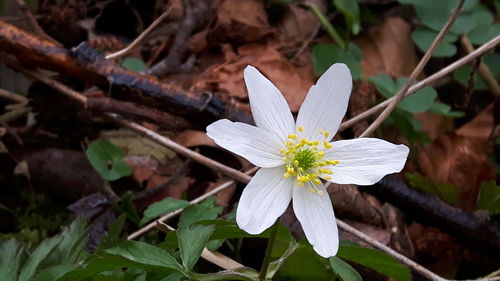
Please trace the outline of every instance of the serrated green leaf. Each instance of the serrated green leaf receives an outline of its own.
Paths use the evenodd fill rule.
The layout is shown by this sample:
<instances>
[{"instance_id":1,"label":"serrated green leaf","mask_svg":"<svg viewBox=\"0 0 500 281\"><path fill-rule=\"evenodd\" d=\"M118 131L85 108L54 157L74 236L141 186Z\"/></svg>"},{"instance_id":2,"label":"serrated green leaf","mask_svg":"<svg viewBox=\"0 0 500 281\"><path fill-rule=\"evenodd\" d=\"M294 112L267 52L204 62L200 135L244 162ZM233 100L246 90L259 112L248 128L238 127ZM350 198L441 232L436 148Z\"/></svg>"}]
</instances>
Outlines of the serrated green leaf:
<instances>
[{"instance_id":1,"label":"serrated green leaf","mask_svg":"<svg viewBox=\"0 0 500 281\"><path fill-rule=\"evenodd\" d=\"M19 275L18 281L31 281L35 275L40 264L55 248L59 244L61 240L61 236L55 236L57 237L50 238L43 241L33 252L29 257L25 263Z\"/></svg>"},{"instance_id":2,"label":"serrated green leaf","mask_svg":"<svg viewBox=\"0 0 500 281\"><path fill-rule=\"evenodd\" d=\"M122 214L117 220L110 224L109 228L108 229L108 234L102 238L95 252L100 253L105 249L116 246L117 245L122 241L121 236L122 231L126 221L127 216L126 214Z\"/></svg>"},{"instance_id":3,"label":"serrated green leaf","mask_svg":"<svg viewBox=\"0 0 500 281\"><path fill-rule=\"evenodd\" d=\"M278 271L280 268L286 261L300 246L300 244L292 240L287 249L280 258L277 259L271 262L266 273L266 277L267 279L272 280L274 276Z\"/></svg>"},{"instance_id":4,"label":"serrated green leaf","mask_svg":"<svg viewBox=\"0 0 500 281\"><path fill-rule=\"evenodd\" d=\"M23 252L23 246L15 239L13 238L3 242L0 246L0 276L2 276L2 280L7 281L17 281L17 272L19 267L20 261L21 256Z\"/></svg>"},{"instance_id":5,"label":"serrated green leaf","mask_svg":"<svg viewBox=\"0 0 500 281\"><path fill-rule=\"evenodd\" d=\"M360 32L361 28L360 20L359 15L360 17L360 12L358 4L356 0L333 0L333 3L335 6L344 16L346 18L347 24L352 34L356 35Z\"/></svg>"},{"instance_id":6,"label":"serrated green leaf","mask_svg":"<svg viewBox=\"0 0 500 281\"><path fill-rule=\"evenodd\" d=\"M482 182L477 202L477 209L484 209L488 210L492 214L500 214L500 186L494 181L490 181Z\"/></svg>"},{"instance_id":7,"label":"serrated green leaf","mask_svg":"<svg viewBox=\"0 0 500 281\"><path fill-rule=\"evenodd\" d=\"M355 55L348 51L346 51L337 46L333 44L316 44L313 48L312 52L313 58L313 67L316 74L320 75L324 73L329 67L335 63L345 63L349 68L351 72L353 79L357 80L361 79L362 74L361 69L359 62L356 58L357 54Z\"/></svg>"},{"instance_id":8,"label":"serrated green leaf","mask_svg":"<svg viewBox=\"0 0 500 281\"><path fill-rule=\"evenodd\" d=\"M223 208L221 207L215 206L215 197L212 196L208 198L200 204L195 204L185 208L180 217L178 225L180 227L187 226L199 221L204 220L217 218L216 217L222 212Z\"/></svg>"},{"instance_id":9,"label":"serrated green leaf","mask_svg":"<svg viewBox=\"0 0 500 281\"><path fill-rule=\"evenodd\" d=\"M147 67L143 61L143 60L140 59L135 57L126 57L122 62L122 67L133 71L140 72L144 71L148 68Z\"/></svg>"},{"instance_id":10,"label":"serrated green leaf","mask_svg":"<svg viewBox=\"0 0 500 281\"><path fill-rule=\"evenodd\" d=\"M189 201L172 198L166 198L149 206L144 212L144 216L139 225L143 225L151 220L156 218L160 216L186 207L190 205Z\"/></svg>"},{"instance_id":11,"label":"serrated green leaf","mask_svg":"<svg viewBox=\"0 0 500 281\"><path fill-rule=\"evenodd\" d=\"M362 247L353 243L341 241L339 250L337 257L354 262L367 267L392 278L399 281L411 281L411 274L408 268L405 267L392 257L386 254L376 250Z\"/></svg>"},{"instance_id":12,"label":"serrated green leaf","mask_svg":"<svg viewBox=\"0 0 500 281\"><path fill-rule=\"evenodd\" d=\"M178 271L182 272L182 267L173 256L172 257L169 253L162 249L146 243L135 241L126 241L119 244L119 246L109 249L105 250L106 253L122 257L132 262L144 265L159 267Z\"/></svg>"},{"instance_id":13,"label":"serrated green leaf","mask_svg":"<svg viewBox=\"0 0 500 281\"><path fill-rule=\"evenodd\" d=\"M475 29L471 31L466 35L468 35L468 39L474 44L480 45L485 43L492 39L499 34L500 34L500 25L499 23L495 23L490 25Z\"/></svg>"},{"instance_id":14,"label":"serrated green leaf","mask_svg":"<svg viewBox=\"0 0 500 281\"><path fill-rule=\"evenodd\" d=\"M198 260L207 242L215 227L214 225L209 226L199 225L192 225L190 226L182 227L177 230L178 234L178 241L181 258L183 265L187 272L190 272Z\"/></svg>"},{"instance_id":15,"label":"serrated green leaf","mask_svg":"<svg viewBox=\"0 0 500 281\"><path fill-rule=\"evenodd\" d=\"M329 257L330 264L333 270L342 281L362 281L362 278L360 274L353 268L347 263L339 258L335 257L331 257L330 259Z\"/></svg>"},{"instance_id":16,"label":"serrated green leaf","mask_svg":"<svg viewBox=\"0 0 500 281\"><path fill-rule=\"evenodd\" d=\"M430 112L449 117L456 118L462 117L466 114L465 113L460 111L452 111L450 105L435 101L428 110Z\"/></svg>"},{"instance_id":17,"label":"serrated green leaf","mask_svg":"<svg viewBox=\"0 0 500 281\"><path fill-rule=\"evenodd\" d=\"M88 160L96 171L100 174L102 178L112 181L131 174L131 169L129 165L123 161L124 153L122 149L118 147L107 141L101 141L93 141L88 147L86 152Z\"/></svg>"},{"instance_id":18,"label":"serrated green leaf","mask_svg":"<svg viewBox=\"0 0 500 281\"><path fill-rule=\"evenodd\" d=\"M62 264L69 265L76 263L77 259L83 252L88 239L87 237L86 222L83 218L78 218L69 225L61 234L62 239L57 247L56 251L59 257L58 264Z\"/></svg>"}]
</instances>

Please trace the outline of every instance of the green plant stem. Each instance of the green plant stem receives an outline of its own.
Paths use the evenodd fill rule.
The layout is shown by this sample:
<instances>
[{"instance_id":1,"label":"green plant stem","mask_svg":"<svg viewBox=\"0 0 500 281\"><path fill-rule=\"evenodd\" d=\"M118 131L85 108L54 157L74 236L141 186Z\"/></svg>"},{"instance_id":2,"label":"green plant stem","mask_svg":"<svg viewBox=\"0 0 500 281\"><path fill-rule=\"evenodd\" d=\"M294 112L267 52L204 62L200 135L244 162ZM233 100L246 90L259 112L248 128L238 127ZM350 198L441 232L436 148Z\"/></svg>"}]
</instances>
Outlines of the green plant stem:
<instances>
[{"instance_id":1,"label":"green plant stem","mask_svg":"<svg viewBox=\"0 0 500 281\"><path fill-rule=\"evenodd\" d=\"M271 233L268 242L264 258L260 273L259 274L259 280L265 280L267 271L269 264L271 261L271 257L272 251L277 234L277 230L279 225L279 221L277 220L274 224L271 229Z\"/></svg>"},{"instance_id":2,"label":"green plant stem","mask_svg":"<svg viewBox=\"0 0 500 281\"><path fill-rule=\"evenodd\" d=\"M317 6L313 4L309 4L308 6L310 7L313 12L317 17L325 29L332 38L336 43L338 46L344 50L346 49L346 44L344 41L338 33L333 26Z\"/></svg>"}]
</instances>

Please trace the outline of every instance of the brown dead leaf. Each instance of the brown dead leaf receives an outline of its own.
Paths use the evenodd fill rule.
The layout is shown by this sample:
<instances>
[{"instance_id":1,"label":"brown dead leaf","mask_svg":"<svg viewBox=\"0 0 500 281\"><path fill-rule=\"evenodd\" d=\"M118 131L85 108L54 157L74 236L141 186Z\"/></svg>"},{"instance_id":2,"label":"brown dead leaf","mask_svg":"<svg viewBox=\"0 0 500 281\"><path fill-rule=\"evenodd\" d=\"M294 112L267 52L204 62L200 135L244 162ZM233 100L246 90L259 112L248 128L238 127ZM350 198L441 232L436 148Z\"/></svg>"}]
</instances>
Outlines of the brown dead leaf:
<instances>
[{"instance_id":1,"label":"brown dead leaf","mask_svg":"<svg viewBox=\"0 0 500 281\"><path fill-rule=\"evenodd\" d=\"M363 59L361 62L362 72L365 77L375 76L383 72L395 77L408 76L414 68L418 62L412 40L411 35L411 26L402 19L397 17L388 18L380 25L371 28L358 39L353 41L363 50Z\"/></svg>"},{"instance_id":2,"label":"brown dead leaf","mask_svg":"<svg viewBox=\"0 0 500 281\"><path fill-rule=\"evenodd\" d=\"M198 82L193 86L196 88L210 88L213 90L224 91L236 98L245 99L247 98L246 88L243 79L243 70L248 65L253 65L274 83L281 91L285 97L292 111L297 112L305 97L309 88L313 84L315 79L312 74L312 66L308 65L304 67L298 68L294 66L277 50L281 44L275 42L271 42L265 45L261 44L250 44L239 47L237 54L231 53L226 57L234 57L234 59L224 64L215 66L209 68L199 77Z\"/></svg>"},{"instance_id":3,"label":"brown dead leaf","mask_svg":"<svg viewBox=\"0 0 500 281\"><path fill-rule=\"evenodd\" d=\"M494 126L494 119L493 112L494 102L488 106L481 112L472 120L465 124L460 128L456 132L457 134L462 136L469 137L486 141L490 138L493 132Z\"/></svg>"},{"instance_id":4,"label":"brown dead leaf","mask_svg":"<svg viewBox=\"0 0 500 281\"><path fill-rule=\"evenodd\" d=\"M266 35L271 33L271 27L267 19L267 13L262 2L255 0L241 0L237 1L229 0L220 0L215 5L217 13L217 20L215 28L211 33L212 36L222 36L221 41L226 41L229 39L239 42L252 42Z\"/></svg>"},{"instance_id":5,"label":"brown dead leaf","mask_svg":"<svg viewBox=\"0 0 500 281\"><path fill-rule=\"evenodd\" d=\"M430 112L421 112L419 113L415 113L413 116L421 123L423 132L427 133L430 138L434 139L438 137L445 132L451 132L454 128L454 124L453 119L449 118Z\"/></svg>"},{"instance_id":6,"label":"brown dead leaf","mask_svg":"<svg viewBox=\"0 0 500 281\"><path fill-rule=\"evenodd\" d=\"M213 140L214 139L209 138L205 132L193 130L187 130L176 136L173 140L179 144L185 147L192 147L204 145L205 146L218 147Z\"/></svg>"},{"instance_id":7,"label":"brown dead leaf","mask_svg":"<svg viewBox=\"0 0 500 281\"><path fill-rule=\"evenodd\" d=\"M290 43L299 42L310 40L311 35L314 35L320 23L318 19L312 11L305 5L312 4L319 8L322 12L326 13L326 2L321 0L298 0L288 5L288 10L283 17L278 27L278 32L281 37L282 35L283 40Z\"/></svg>"},{"instance_id":8,"label":"brown dead leaf","mask_svg":"<svg viewBox=\"0 0 500 281\"><path fill-rule=\"evenodd\" d=\"M440 183L447 183L455 185L459 188L459 192L461 200L461 206L466 210L473 210L481 181L494 179L494 171L487 160L486 153L486 145L484 141L451 133L452 134L445 134L434 140L432 144L428 146L420 152L418 162L423 175L430 178L434 181Z\"/></svg>"}]
</instances>

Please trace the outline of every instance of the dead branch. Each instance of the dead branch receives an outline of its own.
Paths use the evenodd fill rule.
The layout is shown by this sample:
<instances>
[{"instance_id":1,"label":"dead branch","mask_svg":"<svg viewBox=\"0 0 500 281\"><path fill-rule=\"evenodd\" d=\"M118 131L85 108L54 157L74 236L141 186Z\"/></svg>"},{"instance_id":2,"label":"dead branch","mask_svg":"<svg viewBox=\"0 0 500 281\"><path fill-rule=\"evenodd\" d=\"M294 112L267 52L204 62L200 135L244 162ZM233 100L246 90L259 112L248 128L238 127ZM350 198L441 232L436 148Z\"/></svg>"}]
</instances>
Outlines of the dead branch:
<instances>
[{"instance_id":1,"label":"dead branch","mask_svg":"<svg viewBox=\"0 0 500 281\"><path fill-rule=\"evenodd\" d=\"M472 247L495 254L500 250L500 227L493 222L482 218L473 213L463 211L449 205L432 195L422 193L414 189L410 188L401 180L395 177L386 176L378 183L370 187L361 187L362 191L373 195L384 201L391 203L403 211L410 217L423 224L433 226L459 238L462 241Z\"/></svg>"},{"instance_id":2,"label":"dead branch","mask_svg":"<svg viewBox=\"0 0 500 281\"><path fill-rule=\"evenodd\" d=\"M7 23L0 21L0 50L15 56L23 65L34 67L41 67L80 79L92 85L96 85L106 92L110 92L111 97L131 101L163 111L172 113L183 117L199 126L203 126L222 117L243 122L252 123L248 105L235 101L224 95L220 95L216 93L196 92L185 91L177 85L161 82L155 77L141 74L125 69L111 61L107 60L85 43L71 51L57 46L53 43L38 37ZM204 121L201 125L200 120Z\"/></svg>"}]
</instances>

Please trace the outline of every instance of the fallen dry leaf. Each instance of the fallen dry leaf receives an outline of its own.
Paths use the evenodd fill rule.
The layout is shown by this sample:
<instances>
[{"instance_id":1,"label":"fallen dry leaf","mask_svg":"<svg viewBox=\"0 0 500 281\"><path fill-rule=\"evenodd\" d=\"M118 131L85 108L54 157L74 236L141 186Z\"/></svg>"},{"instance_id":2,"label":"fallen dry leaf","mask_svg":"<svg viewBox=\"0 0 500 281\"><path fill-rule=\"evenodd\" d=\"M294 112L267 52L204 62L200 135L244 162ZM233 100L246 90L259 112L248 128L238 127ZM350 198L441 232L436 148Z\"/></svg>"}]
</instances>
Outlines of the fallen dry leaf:
<instances>
[{"instance_id":1,"label":"fallen dry leaf","mask_svg":"<svg viewBox=\"0 0 500 281\"><path fill-rule=\"evenodd\" d=\"M306 40L310 40L311 36L314 35L317 29L321 25L316 15L312 12L310 8L305 5L312 4L319 8L324 14L326 11L326 2L321 0L300 0L298 1L294 1L287 6L288 10L284 15L278 26L278 33L283 39L285 41L289 43L301 42Z\"/></svg>"},{"instance_id":2,"label":"fallen dry leaf","mask_svg":"<svg viewBox=\"0 0 500 281\"><path fill-rule=\"evenodd\" d=\"M418 158L418 162L423 175L430 178L437 183L447 183L452 184L458 187L461 201L461 206L466 210L472 210L475 206L480 183L485 180L490 180L495 178L494 172L488 161L485 153L486 145L484 141L451 133L442 135L421 151Z\"/></svg>"},{"instance_id":3,"label":"fallen dry leaf","mask_svg":"<svg viewBox=\"0 0 500 281\"><path fill-rule=\"evenodd\" d=\"M418 61L416 56L412 38L411 37L411 26L402 19L396 17L392 17L386 19L382 24L371 28L354 41L361 49L363 53L363 59L361 62L362 73L366 77L377 75L381 73L385 73L395 77L409 76L411 72L417 64Z\"/></svg>"},{"instance_id":4,"label":"fallen dry leaf","mask_svg":"<svg viewBox=\"0 0 500 281\"><path fill-rule=\"evenodd\" d=\"M212 90L223 91L236 98L243 99L247 98L246 88L243 79L243 70L248 65L252 65L256 67L278 87L285 97L292 111L297 112L305 97L310 87L314 84L315 78L312 73L312 66L310 65L298 68L291 64L278 50L280 44L276 42L269 42L266 44L250 44L242 46L238 49L237 54L231 53L226 57L234 58L226 63L208 68L199 78L194 88L211 88Z\"/></svg>"},{"instance_id":5,"label":"fallen dry leaf","mask_svg":"<svg viewBox=\"0 0 500 281\"><path fill-rule=\"evenodd\" d=\"M217 19L215 29L211 32L212 40L221 41L226 41L230 40L240 42L252 42L272 32L272 30L267 19L267 13L262 2L255 0L241 0L237 1L227 0L221 0L215 3Z\"/></svg>"}]
</instances>

